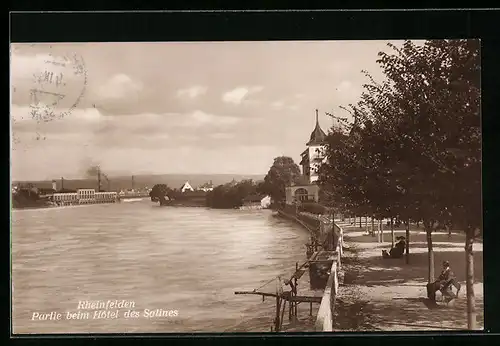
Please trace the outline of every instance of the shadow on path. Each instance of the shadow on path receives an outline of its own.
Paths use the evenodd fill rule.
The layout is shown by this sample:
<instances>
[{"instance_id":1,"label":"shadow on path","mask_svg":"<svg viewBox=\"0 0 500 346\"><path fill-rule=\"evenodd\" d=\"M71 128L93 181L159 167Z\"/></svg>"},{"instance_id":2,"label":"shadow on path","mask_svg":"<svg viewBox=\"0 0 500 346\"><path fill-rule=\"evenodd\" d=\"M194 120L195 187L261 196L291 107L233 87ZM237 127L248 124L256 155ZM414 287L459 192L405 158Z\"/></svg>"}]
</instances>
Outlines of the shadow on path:
<instances>
[{"instance_id":1,"label":"shadow on path","mask_svg":"<svg viewBox=\"0 0 500 346\"><path fill-rule=\"evenodd\" d=\"M350 239L348 249L344 251L343 266L343 278L336 303L335 330L350 331L373 331L382 330L386 331L423 330L465 330L467 326L465 286L458 299L447 305L441 302L436 303L429 301L426 297L427 270L427 253L412 253L410 265L406 265L404 260L385 260L380 256L372 255L372 249ZM441 252L439 246L436 246L435 259L437 264L436 273L439 273L441 261L445 259L450 260L460 282L465 280L465 257L463 251L450 251L451 249ZM476 293L476 306L478 327L483 328L484 322L482 290ZM475 267L476 285L481 286L482 279L482 252L475 252Z\"/></svg>"}]
</instances>

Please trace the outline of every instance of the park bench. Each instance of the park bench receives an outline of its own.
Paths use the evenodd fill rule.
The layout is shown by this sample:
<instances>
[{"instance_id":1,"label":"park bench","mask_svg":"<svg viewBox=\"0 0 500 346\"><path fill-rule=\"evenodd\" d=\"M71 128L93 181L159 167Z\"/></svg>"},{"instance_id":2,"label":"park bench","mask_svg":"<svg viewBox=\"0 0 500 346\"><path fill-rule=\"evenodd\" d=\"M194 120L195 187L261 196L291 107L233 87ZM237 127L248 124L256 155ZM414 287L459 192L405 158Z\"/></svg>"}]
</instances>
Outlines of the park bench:
<instances>
[{"instance_id":1,"label":"park bench","mask_svg":"<svg viewBox=\"0 0 500 346\"><path fill-rule=\"evenodd\" d=\"M458 298L458 293L460 290L461 285L457 282L457 287L456 287L450 283L446 285L438 291L441 293L441 301L443 302L448 306L454 299Z\"/></svg>"}]
</instances>

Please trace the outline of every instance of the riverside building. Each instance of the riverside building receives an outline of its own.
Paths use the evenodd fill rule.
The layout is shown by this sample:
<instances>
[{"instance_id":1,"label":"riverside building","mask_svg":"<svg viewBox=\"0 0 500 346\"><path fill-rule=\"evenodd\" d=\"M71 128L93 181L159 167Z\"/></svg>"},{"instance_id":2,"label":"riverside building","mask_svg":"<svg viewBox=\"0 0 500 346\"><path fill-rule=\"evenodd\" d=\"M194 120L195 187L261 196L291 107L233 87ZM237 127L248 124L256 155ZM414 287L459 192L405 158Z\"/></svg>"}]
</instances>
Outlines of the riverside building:
<instances>
[{"instance_id":1,"label":"riverside building","mask_svg":"<svg viewBox=\"0 0 500 346\"><path fill-rule=\"evenodd\" d=\"M77 192L71 193L54 193L52 196L52 201L58 205L73 205L90 204L109 203L113 203L117 202L117 192L96 192L95 189L78 189Z\"/></svg>"},{"instance_id":2,"label":"riverside building","mask_svg":"<svg viewBox=\"0 0 500 346\"><path fill-rule=\"evenodd\" d=\"M325 159L323 155L323 150L327 134L322 129L319 123L318 115L318 111L316 108L316 123L315 127L311 133L309 140L306 144L306 149L301 154L300 166L302 167L302 173L308 183L303 185L294 185L286 187L286 204L295 204L296 202L319 201L319 192L320 188L317 184L318 176L317 170L319 166Z\"/></svg>"}]
</instances>

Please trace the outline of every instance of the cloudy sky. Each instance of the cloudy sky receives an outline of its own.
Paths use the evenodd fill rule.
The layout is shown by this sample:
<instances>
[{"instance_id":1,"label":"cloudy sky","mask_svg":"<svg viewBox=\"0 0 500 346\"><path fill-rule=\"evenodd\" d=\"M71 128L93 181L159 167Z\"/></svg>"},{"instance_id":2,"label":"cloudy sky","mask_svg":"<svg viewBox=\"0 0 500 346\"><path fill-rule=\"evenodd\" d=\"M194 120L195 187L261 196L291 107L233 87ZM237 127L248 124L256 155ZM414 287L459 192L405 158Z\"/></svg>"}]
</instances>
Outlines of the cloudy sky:
<instances>
[{"instance_id":1,"label":"cloudy sky","mask_svg":"<svg viewBox=\"0 0 500 346\"><path fill-rule=\"evenodd\" d=\"M50 179L62 176L69 178L82 177L89 165L98 164L109 174L220 173L245 174L265 174L277 155L288 155L298 161L315 123L315 108L319 109L321 127L326 131L334 122L324 112L334 112L340 116L347 116L339 107L357 101L366 79L360 70L366 69L377 79L383 78L376 61L379 50L389 51L386 41L311 41L303 42L144 43L12 44L11 61L12 177L16 180Z\"/></svg>"}]
</instances>

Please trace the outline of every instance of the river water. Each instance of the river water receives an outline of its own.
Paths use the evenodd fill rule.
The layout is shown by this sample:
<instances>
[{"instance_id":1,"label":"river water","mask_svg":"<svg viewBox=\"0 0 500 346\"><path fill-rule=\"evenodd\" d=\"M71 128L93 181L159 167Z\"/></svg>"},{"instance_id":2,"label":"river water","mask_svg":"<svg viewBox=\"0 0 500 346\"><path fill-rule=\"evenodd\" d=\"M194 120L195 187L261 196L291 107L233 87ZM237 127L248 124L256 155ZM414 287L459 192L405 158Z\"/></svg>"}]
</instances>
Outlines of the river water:
<instances>
[{"instance_id":1,"label":"river water","mask_svg":"<svg viewBox=\"0 0 500 346\"><path fill-rule=\"evenodd\" d=\"M253 290L278 275L290 276L294 271L296 262L305 261L305 244L309 237L306 231L272 215L270 211L212 210L201 208L160 207L148 201L30 210L15 210L12 214L12 324L14 333L81 333L230 332L269 331L275 311L275 299L251 295L234 295L235 290ZM108 308L77 309L85 301L102 301ZM104 318L96 318L94 311L101 310L106 314L118 312L118 317L108 315ZM106 301L124 301L129 305L117 309ZM273 281L261 291L275 292L277 284ZM129 316L125 317L127 310L136 312L136 317ZM68 319L68 312L73 316L81 319Z\"/></svg>"}]
</instances>

